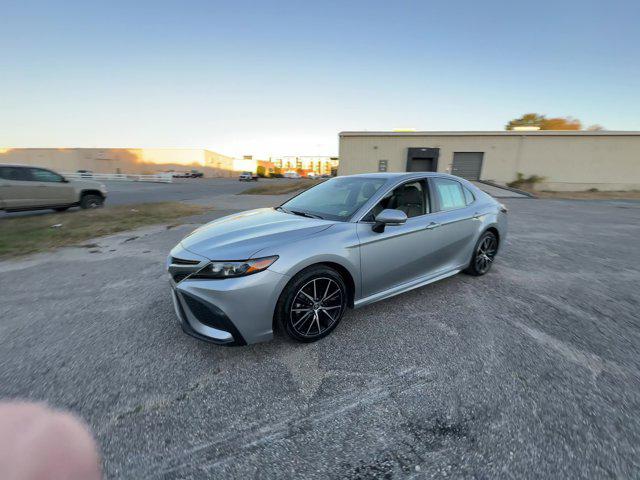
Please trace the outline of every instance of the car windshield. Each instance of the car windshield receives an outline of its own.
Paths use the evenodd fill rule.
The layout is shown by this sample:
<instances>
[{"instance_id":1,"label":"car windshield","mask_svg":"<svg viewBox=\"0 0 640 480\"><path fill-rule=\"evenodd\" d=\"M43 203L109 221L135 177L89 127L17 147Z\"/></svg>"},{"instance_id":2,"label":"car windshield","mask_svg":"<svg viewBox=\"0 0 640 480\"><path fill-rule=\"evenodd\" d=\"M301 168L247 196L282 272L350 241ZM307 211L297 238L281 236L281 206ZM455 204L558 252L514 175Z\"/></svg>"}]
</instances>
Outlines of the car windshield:
<instances>
[{"instance_id":1,"label":"car windshield","mask_svg":"<svg viewBox=\"0 0 640 480\"><path fill-rule=\"evenodd\" d=\"M282 205L283 209L292 213L303 214L333 220L345 221L355 213L367 200L373 196L387 180L383 178L363 177L338 177L324 182L300 194Z\"/></svg>"}]
</instances>

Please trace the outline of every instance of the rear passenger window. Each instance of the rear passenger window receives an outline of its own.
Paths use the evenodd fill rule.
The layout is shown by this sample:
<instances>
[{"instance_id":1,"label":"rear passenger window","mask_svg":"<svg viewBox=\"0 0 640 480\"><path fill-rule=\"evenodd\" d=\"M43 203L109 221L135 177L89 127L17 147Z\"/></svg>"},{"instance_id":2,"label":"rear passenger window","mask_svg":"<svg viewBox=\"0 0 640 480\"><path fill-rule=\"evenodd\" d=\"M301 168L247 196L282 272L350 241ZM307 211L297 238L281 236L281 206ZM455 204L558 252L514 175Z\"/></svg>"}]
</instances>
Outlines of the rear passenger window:
<instances>
[{"instance_id":1,"label":"rear passenger window","mask_svg":"<svg viewBox=\"0 0 640 480\"><path fill-rule=\"evenodd\" d=\"M441 212L465 207L467 203L462 185L457 181L441 178L434 178L433 180L435 189L435 193L438 200Z\"/></svg>"},{"instance_id":2,"label":"rear passenger window","mask_svg":"<svg viewBox=\"0 0 640 480\"><path fill-rule=\"evenodd\" d=\"M465 199L466 201L466 205L469 205L475 201L475 197L472 192L468 189L464 187L463 187Z\"/></svg>"},{"instance_id":3,"label":"rear passenger window","mask_svg":"<svg viewBox=\"0 0 640 480\"><path fill-rule=\"evenodd\" d=\"M16 167L9 166L5 167L0 167L0 178L7 180L20 181L31 181L32 179L27 169L22 167Z\"/></svg>"}]
</instances>

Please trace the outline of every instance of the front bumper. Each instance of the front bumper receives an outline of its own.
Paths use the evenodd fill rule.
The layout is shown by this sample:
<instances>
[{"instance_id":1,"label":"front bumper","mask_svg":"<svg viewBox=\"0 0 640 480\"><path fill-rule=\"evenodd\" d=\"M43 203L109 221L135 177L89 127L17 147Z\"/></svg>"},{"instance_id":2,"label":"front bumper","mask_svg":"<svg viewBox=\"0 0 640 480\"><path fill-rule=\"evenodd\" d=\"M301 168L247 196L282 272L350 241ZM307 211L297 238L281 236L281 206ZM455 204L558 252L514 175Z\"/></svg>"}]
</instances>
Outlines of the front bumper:
<instances>
[{"instance_id":1,"label":"front bumper","mask_svg":"<svg viewBox=\"0 0 640 480\"><path fill-rule=\"evenodd\" d=\"M184 332L199 339L219 344L230 345L244 345L268 340L273 337L273 320L275 309L280 293L288 281L290 277L268 270L244 277L215 280L206 280L185 278L177 283L171 279L174 306Z\"/></svg>"}]
</instances>

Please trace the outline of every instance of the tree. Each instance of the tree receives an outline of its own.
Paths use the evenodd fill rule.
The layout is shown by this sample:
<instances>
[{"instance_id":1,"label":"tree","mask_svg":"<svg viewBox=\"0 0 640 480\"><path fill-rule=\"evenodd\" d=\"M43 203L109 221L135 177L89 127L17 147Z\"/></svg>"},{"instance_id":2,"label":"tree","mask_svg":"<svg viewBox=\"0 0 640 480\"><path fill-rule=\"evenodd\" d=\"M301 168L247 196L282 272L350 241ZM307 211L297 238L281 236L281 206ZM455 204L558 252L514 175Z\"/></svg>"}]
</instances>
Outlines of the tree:
<instances>
[{"instance_id":1,"label":"tree","mask_svg":"<svg viewBox=\"0 0 640 480\"><path fill-rule=\"evenodd\" d=\"M577 119L570 117L564 117L548 118L544 115L533 113L527 113L516 119L511 120L505 127L506 130L512 130L516 127L522 126L537 127L541 130L582 130L582 123Z\"/></svg>"},{"instance_id":2,"label":"tree","mask_svg":"<svg viewBox=\"0 0 640 480\"><path fill-rule=\"evenodd\" d=\"M539 127L544 120L546 116L535 113L527 113L516 119L511 120L505 127L506 130L513 130L517 126L522 126Z\"/></svg>"}]
</instances>

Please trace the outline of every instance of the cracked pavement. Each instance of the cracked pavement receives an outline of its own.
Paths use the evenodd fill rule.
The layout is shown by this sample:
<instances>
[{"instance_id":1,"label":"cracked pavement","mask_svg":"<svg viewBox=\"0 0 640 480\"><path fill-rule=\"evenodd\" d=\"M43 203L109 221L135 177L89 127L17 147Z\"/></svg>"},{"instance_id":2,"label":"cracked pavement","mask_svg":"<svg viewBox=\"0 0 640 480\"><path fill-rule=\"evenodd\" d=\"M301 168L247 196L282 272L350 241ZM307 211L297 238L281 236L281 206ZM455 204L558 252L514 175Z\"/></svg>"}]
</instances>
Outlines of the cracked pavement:
<instances>
[{"instance_id":1,"label":"cracked pavement","mask_svg":"<svg viewBox=\"0 0 640 480\"><path fill-rule=\"evenodd\" d=\"M507 199L511 233L492 270L486 277L457 276L349 313L335 331L317 344L296 344L279 335L273 342L231 349L203 343L182 334L175 317L164 271L164 256L195 224L171 228L153 227L100 239L92 250L76 247L0 264L0 397L39 400L78 413L93 428L103 454L106 479L294 478L632 478L640 476L640 241L640 203Z\"/></svg>"}]
</instances>

